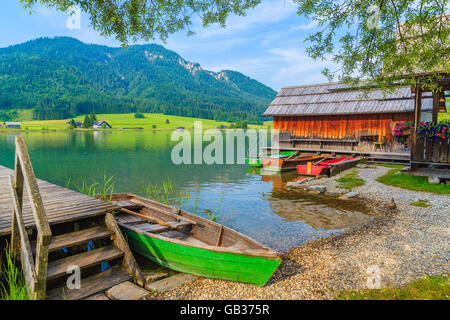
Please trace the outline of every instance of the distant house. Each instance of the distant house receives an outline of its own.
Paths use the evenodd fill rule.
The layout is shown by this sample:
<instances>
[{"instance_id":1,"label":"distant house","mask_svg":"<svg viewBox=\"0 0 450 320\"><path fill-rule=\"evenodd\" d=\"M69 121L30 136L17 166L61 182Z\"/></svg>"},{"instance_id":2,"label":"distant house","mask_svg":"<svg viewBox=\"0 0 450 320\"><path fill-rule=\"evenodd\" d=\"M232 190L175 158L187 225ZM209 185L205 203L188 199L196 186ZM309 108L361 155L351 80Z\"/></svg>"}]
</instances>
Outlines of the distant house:
<instances>
[{"instance_id":1,"label":"distant house","mask_svg":"<svg viewBox=\"0 0 450 320\"><path fill-rule=\"evenodd\" d=\"M19 122L5 122L4 125L5 128L8 128L21 129L21 123Z\"/></svg>"},{"instance_id":2,"label":"distant house","mask_svg":"<svg viewBox=\"0 0 450 320\"><path fill-rule=\"evenodd\" d=\"M82 126L82 122L80 121L74 121L75 127L76 128L81 128ZM69 121L65 123L67 124L65 125L69 125L69 126L71 125L71 121Z\"/></svg>"},{"instance_id":3,"label":"distant house","mask_svg":"<svg viewBox=\"0 0 450 320\"><path fill-rule=\"evenodd\" d=\"M112 127L108 122L101 120L103 121L94 121L93 124L93 129L99 129L108 128L112 128Z\"/></svg>"}]
</instances>

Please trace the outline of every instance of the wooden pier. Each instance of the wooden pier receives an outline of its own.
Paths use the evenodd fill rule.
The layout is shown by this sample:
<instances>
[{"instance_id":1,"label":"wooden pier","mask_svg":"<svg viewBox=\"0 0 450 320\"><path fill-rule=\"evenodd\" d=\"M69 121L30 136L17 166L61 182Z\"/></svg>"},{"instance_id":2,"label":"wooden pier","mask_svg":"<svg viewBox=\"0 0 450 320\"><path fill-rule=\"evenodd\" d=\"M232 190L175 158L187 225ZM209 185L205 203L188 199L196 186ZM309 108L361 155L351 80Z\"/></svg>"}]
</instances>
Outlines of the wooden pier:
<instances>
[{"instance_id":1,"label":"wooden pier","mask_svg":"<svg viewBox=\"0 0 450 320\"><path fill-rule=\"evenodd\" d=\"M327 149L304 147L288 147L280 146L279 149L273 149L277 151L298 151L304 154L313 154L329 156L337 157L344 156L360 157L370 162L391 162L401 164L409 164L410 158L410 152L390 152L368 151L351 150L335 149ZM270 152L272 149L271 147L262 148L267 152Z\"/></svg>"},{"instance_id":2,"label":"wooden pier","mask_svg":"<svg viewBox=\"0 0 450 320\"><path fill-rule=\"evenodd\" d=\"M52 225L68 222L84 218L92 217L103 214L117 207L110 203L102 201L39 179L38 178L37 182L49 224ZM14 175L14 171L0 165L0 236L10 235L11 231L11 221L13 198L12 200L9 184L9 176ZM24 224L26 228L35 226L30 202L26 193L24 193L23 214Z\"/></svg>"},{"instance_id":3,"label":"wooden pier","mask_svg":"<svg viewBox=\"0 0 450 320\"><path fill-rule=\"evenodd\" d=\"M121 285L133 296L146 297L145 279L128 246L112 214L117 207L110 203L40 180L36 179L23 136L16 136L15 144L16 148L14 170L0 166L0 238L10 243L12 257L20 261L28 290L31 299L75 300L105 297L115 287Z\"/></svg>"}]
</instances>

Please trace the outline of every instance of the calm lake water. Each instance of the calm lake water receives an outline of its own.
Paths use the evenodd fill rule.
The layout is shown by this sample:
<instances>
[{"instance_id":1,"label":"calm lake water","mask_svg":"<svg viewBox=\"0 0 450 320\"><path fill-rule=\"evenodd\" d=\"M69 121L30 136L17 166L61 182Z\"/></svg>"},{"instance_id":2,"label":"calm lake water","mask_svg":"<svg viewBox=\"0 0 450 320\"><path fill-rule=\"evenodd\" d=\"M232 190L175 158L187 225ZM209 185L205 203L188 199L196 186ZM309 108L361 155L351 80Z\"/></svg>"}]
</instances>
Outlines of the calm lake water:
<instances>
[{"instance_id":1,"label":"calm lake water","mask_svg":"<svg viewBox=\"0 0 450 320\"><path fill-rule=\"evenodd\" d=\"M81 187L83 181L90 185L95 182L100 182L113 176L114 192L131 192L143 196L151 194L151 186L162 186L170 181L173 188L171 195L179 200L183 209L205 216L211 213L215 213L217 221L233 228L276 250L283 251L317 237L327 236L341 231L353 225L371 220L371 216L358 210L368 211L360 208L356 209L352 203L337 201L309 195L286 191L285 184L298 178L296 173L277 175L262 175L259 169L253 169L245 165L174 165L171 160L172 147L178 143L171 141L171 132L159 131L136 131L129 130L108 132L72 132L68 131L48 132L26 132L22 133L27 143L34 168L37 177L62 186L68 186L75 190ZM16 133L0 132L0 164L13 169L14 159L14 138Z\"/></svg>"}]
</instances>

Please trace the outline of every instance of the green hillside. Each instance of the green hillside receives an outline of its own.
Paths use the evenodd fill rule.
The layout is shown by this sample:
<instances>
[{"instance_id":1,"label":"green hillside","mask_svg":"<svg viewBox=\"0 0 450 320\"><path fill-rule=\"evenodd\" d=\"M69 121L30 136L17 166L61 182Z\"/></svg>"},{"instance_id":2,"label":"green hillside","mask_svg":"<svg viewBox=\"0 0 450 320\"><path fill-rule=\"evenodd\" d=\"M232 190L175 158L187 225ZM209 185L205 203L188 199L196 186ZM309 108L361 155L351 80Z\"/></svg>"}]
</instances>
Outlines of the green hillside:
<instances>
[{"instance_id":1,"label":"green hillside","mask_svg":"<svg viewBox=\"0 0 450 320\"><path fill-rule=\"evenodd\" d=\"M217 73L201 69L200 65L186 61L176 53L156 44L134 45L124 49L83 43L75 39L66 37L36 39L22 44L0 49L0 119L7 120L14 118L14 110L22 110L33 109L33 118L38 120L57 119L65 119L92 112L100 114L115 113L131 113L137 111L227 121L247 120L254 123L262 121L260 116L276 95L274 90L238 72L226 70Z\"/></svg>"}]
</instances>

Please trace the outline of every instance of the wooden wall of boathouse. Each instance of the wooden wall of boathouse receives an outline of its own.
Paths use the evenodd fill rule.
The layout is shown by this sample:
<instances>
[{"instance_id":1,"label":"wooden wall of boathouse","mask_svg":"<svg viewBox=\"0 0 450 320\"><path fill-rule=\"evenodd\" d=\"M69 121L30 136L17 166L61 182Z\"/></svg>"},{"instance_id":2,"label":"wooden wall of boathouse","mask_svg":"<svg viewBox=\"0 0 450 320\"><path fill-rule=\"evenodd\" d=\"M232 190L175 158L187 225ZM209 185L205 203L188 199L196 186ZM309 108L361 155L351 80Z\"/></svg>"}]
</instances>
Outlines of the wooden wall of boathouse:
<instances>
[{"instance_id":1,"label":"wooden wall of boathouse","mask_svg":"<svg viewBox=\"0 0 450 320\"><path fill-rule=\"evenodd\" d=\"M319 141L301 141L301 139L308 140L323 140L320 144L322 149L351 149L353 144L345 143L354 140L359 140L358 146L365 150L369 150L373 149L373 142L377 141L384 142L389 151L403 150L403 146L395 142L393 138L393 129L396 123L403 121L413 121L413 113L409 112L404 113L391 113L335 115L301 116L274 116L273 124L273 128L280 130L281 133L289 133L292 138L298 138L298 141L292 141L292 144L305 146L318 147ZM364 138L371 135L377 135L372 140ZM326 140L336 140L334 142Z\"/></svg>"}]
</instances>

